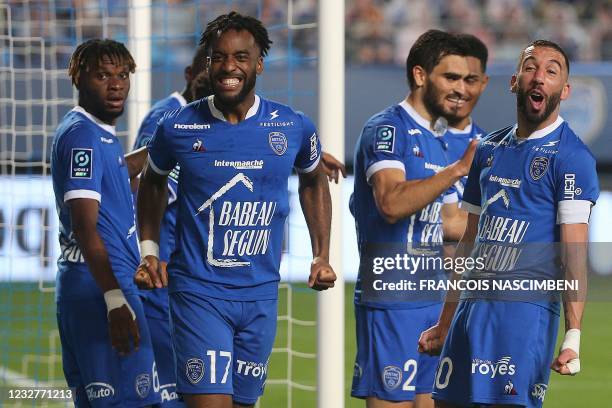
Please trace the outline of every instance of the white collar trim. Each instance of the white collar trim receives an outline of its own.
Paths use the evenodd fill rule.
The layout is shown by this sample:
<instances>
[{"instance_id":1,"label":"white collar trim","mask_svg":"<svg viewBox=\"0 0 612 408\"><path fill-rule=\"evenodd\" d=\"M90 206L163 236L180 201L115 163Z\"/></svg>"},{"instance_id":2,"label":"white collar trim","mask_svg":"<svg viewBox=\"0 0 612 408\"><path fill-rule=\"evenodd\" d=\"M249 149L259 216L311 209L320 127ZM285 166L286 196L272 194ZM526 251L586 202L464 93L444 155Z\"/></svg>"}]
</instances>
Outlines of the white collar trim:
<instances>
[{"instance_id":1,"label":"white collar trim","mask_svg":"<svg viewBox=\"0 0 612 408\"><path fill-rule=\"evenodd\" d=\"M556 130L565 120L559 115L555 121L550 125L542 129L536 131L531 134L526 138L522 138L518 140L529 140L542 138L546 136ZM517 125L515 125L514 131L514 135L518 138L516 135Z\"/></svg>"},{"instance_id":2,"label":"white collar trim","mask_svg":"<svg viewBox=\"0 0 612 408\"><path fill-rule=\"evenodd\" d=\"M419 114L404 98L399 104L418 124L431 132L435 134L433 130L430 126L430 122Z\"/></svg>"},{"instance_id":3,"label":"white collar trim","mask_svg":"<svg viewBox=\"0 0 612 408\"><path fill-rule=\"evenodd\" d=\"M214 95L210 95L207 99L208 104L211 114L216 118L222 121L227 121L223 114L214 104ZM251 117L255 116L259 108L260 102L260 97L257 95L255 95L255 100L253 104L247 112L245 118L245 120Z\"/></svg>"},{"instance_id":4,"label":"white collar trim","mask_svg":"<svg viewBox=\"0 0 612 408\"><path fill-rule=\"evenodd\" d=\"M468 134L472 132L473 122L470 116L469 124L462 130L457 128L451 127L449 125L448 130L454 134Z\"/></svg>"},{"instance_id":5,"label":"white collar trim","mask_svg":"<svg viewBox=\"0 0 612 408\"><path fill-rule=\"evenodd\" d=\"M81 106L77 105L71 111L80 113L86 117L95 124L107 132L115 136L116 134L115 126L108 125L93 115L88 112Z\"/></svg>"},{"instance_id":6,"label":"white collar trim","mask_svg":"<svg viewBox=\"0 0 612 408\"><path fill-rule=\"evenodd\" d=\"M176 91L169 95L174 98L179 102L181 106L185 106L187 105L187 101L186 100L181 93L180 93Z\"/></svg>"}]
</instances>

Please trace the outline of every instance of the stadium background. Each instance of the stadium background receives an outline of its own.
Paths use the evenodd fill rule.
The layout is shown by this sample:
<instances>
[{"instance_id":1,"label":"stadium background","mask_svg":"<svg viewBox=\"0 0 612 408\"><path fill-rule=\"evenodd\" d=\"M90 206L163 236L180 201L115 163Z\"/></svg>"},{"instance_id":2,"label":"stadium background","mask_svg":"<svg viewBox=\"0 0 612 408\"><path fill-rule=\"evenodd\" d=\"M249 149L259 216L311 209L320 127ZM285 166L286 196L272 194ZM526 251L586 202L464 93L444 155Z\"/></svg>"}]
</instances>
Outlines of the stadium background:
<instances>
[{"instance_id":1,"label":"stadium background","mask_svg":"<svg viewBox=\"0 0 612 408\"><path fill-rule=\"evenodd\" d=\"M51 142L57 122L74 105L76 95L66 74L68 59L77 44L91 37L107 37L128 43L130 2L122 0L1 0L0 5L0 312L0 387L62 385L61 360L53 299L55 262L58 253L56 216L48 173ZM430 27L474 33L487 43L491 54L488 72L492 79L474 113L475 121L489 131L515 121L514 97L508 92L508 82L520 50L530 39L542 37L558 41L572 58L573 96L562 105L562 114L590 146L597 158L602 190L611 190L612 148L609 130L612 125L609 103L612 96L612 1L486 0L348 0L346 4L346 69L345 162L352 168L352 152L362 124L372 114L406 96L404 58L417 36ZM293 105L317 120L317 5L315 0L256 0L248 1L190 0L154 0L151 7L152 36L150 103L184 87L182 71L190 62L195 45L205 23L219 14L233 9L259 17L269 29L274 43L258 85L260 94ZM304 242L305 230L296 195L292 195L293 214L288 222L277 339L262 407L312 407L316 405L316 296L298 283L306 277L309 251ZM612 253L606 244L612 241L612 193L603 192L592 219L592 240L602 243L592 246L592 300L587 307L581 357L584 371L575 378L552 377L545 404L552 407L609 406L612 359L609 343L612 338L611 295ZM349 281L345 287L346 395L350 386L355 348L351 282L357 270L353 223L347 208L343 209L343 272ZM117 125L126 148L130 148L129 109ZM342 184L345 199L353 188L350 178ZM347 408L364 405L347 397ZM21 402L21 406L40 406L40 402ZM295 180L291 180L291 191L295 192Z\"/></svg>"}]
</instances>

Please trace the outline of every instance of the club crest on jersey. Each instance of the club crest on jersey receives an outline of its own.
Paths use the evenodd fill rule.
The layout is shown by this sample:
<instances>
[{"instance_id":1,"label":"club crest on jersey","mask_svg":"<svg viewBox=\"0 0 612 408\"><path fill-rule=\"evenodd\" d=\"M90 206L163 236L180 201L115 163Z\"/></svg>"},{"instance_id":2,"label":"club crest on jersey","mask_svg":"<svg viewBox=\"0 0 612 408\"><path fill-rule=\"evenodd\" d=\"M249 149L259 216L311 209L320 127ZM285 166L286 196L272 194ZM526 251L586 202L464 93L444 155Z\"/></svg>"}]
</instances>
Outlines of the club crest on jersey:
<instances>
[{"instance_id":1,"label":"club crest on jersey","mask_svg":"<svg viewBox=\"0 0 612 408\"><path fill-rule=\"evenodd\" d=\"M384 369L382 377L385 388L389 391L393 390L398 387L401 382L402 378L402 372L399 367L393 366L388 366Z\"/></svg>"},{"instance_id":2,"label":"club crest on jersey","mask_svg":"<svg viewBox=\"0 0 612 408\"><path fill-rule=\"evenodd\" d=\"M195 152L201 152L205 151L205 149L201 140L197 138L196 142L194 142L192 146L192 150Z\"/></svg>"},{"instance_id":3,"label":"club crest on jersey","mask_svg":"<svg viewBox=\"0 0 612 408\"><path fill-rule=\"evenodd\" d=\"M531 163L530 168L530 175L533 180L536 181L543 177L546 172L549 165L549 159L546 157L535 157Z\"/></svg>"},{"instance_id":4,"label":"club crest on jersey","mask_svg":"<svg viewBox=\"0 0 612 408\"><path fill-rule=\"evenodd\" d=\"M394 148L395 132L395 127L388 125L382 125L376 127L375 138L375 151L392 152Z\"/></svg>"},{"instance_id":5,"label":"club crest on jersey","mask_svg":"<svg viewBox=\"0 0 612 408\"><path fill-rule=\"evenodd\" d=\"M268 134L270 146L276 155L283 155L286 151L288 145L286 135L281 132L272 132Z\"/></svg>"},{"instance_id":6,"label":"club crest on jersey","mask_svg":"<svg viewBox=\"0 0 612 408\"><path fill-rule=\"evenodd\" d=\"M186 374L188 379L192 384L196 384L203 378L204 374L204 364L202 360L197 358L192 358L187 361L186 366Z\"/></svg>"},{"instance_id":7,"label":"club crest on jersey","mask_svg":"<svg viewBox=\"0 0 612 408\"><path fill-rule=\"evenodd\" d=\"M136 377L135 382L135 387L136 391L140 398L146 398L149 393L151 384L150 375L148 374L141 374Z\"/></svg>"},{"instance_id":8,"label":"club crest on jersey","mask_svg":"<svg viewBox=\"0 0 612 408\"><path fill-rule=\"evenodd\" d=\"M93 151L92 149L78 148L73 148L71 152L71 178L76 178L91 179L92 175L92 161Z\"/></svg>"}]
</instances>

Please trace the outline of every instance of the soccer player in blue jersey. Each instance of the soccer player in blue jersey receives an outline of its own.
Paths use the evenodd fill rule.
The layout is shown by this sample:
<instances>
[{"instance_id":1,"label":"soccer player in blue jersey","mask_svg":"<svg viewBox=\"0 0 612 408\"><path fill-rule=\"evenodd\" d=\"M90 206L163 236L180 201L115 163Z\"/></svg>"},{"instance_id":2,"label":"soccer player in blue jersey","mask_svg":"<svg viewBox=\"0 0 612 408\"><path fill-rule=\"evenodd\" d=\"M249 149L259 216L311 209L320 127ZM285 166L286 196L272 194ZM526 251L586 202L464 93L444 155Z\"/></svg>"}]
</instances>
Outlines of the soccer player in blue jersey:
<instances>
[{"instance_id":1,"label":"soccer player in blue jersey","mask_svg":"<svg viewBox=\"0 0 612 408\"><path fill-rule=\"evenodd\" d=\"M511 78L511 89L517 97L517 124L492 133L479 143L469 175L463 201L469 213L468 223L460 244L475 243L477 248L496 247L524 251L532 247L543 248L560 242L562 272L584 283L586 268L585 246L588 239L588 226L591 209L598 197L599 191L595 160L586 146L559 115L560 101L567 99L570 93L568 57L556 43L545 40L538 40L531 43L521 52L516 72ZM554 358L554 347L557 335L560 304L559 299L498 299L491 291L463 292L459 303L448 297L437 324L423 333L419 342L420 350L435 354L442 348L433 394L438 407L473 406L477 405L541 407L544 400L551 368L563 375L575 374L580 371L579 353L581 320L584 306L584 287L578 293L566 292L563 301L565 320L565 337L558 355ZM555 258L548 264L546 252L542 252L521 261L535 263L529 270L530 281L547 279L554 268ZM524 276L524 269L497 267L485 271ZM539 268L539 258L543 258L545 268Z\"/></svg>"},{"instance_id":2,"label":"soccer player in blue jersey","mask_svg":"<svg viewBox=\"0 0 612 408\"><path fill-rule=\"evenodd\" d=\"M442 299L424 299L396 298L383 291L377 298L373 293L375 275L386 277L373 269L371 259L390 255L389 248L418 255L425 246L437 250L445 237L458 239L459 231L446 227L447 219L455 217L458 210L456 193L451 186L467 174L477 142L472 142L459 161L449 162L444 139L444 118L453 115L467 103L466 84L471 75L465 55L466 51L456 36L437 30L429 30L418 38L407 57L407 76L411 91L406 99L375 115L365 124L355 151L355 186L350 205L356 224L360 262L360 270L355 292L355 304L357 351L351 396L366 399L366 407L426 407L434 405L430 396L437 359L417 353L418 335L439 315ZM424 271L418 270L415 276L423 277Z\"/></svg>"},{"instance_id":3,"label":"soccer player in blue jersey","mask_svg":"<svg viewBox=\"0 0 612 408\"><path fill-rule=\"evenodd\" d=\"M149 145L149 161L140 183L138 199L138 219L143 259L141 269L146 272L151 287L169 286L173 344L176 355L177 389L189 407L215 407L252 406L263 392L269 358L276 330L277 297L283 226L289 210L287 184L292 168L298 170L300 181L300 199L311 237L313 253L309 282L313 289L322 290L333 286L335 275L328 261L331 208L327 181L320 165L320 143L313 123L304 115L286 106L255 95L256 76L263 72L263 60L271 44L266 30L258 20L233 12L219 17L207 25L200 42L207 46L207 68L213 95L167 114L159 124ZM165 194L167 176L178 162L180 167L175 248L167 268L169 279L159 268L159 226L166 203Z\"/></svg>"},{"instance_id":4,"label":"soccer player in blue jersey","mask_svg":"<svg viewBox=\"0 0 612 408\"><path fill-rule=\"evenodd\" d=\"M152 339L156 362L155 371L159 380L153 385L159 389L163 407L184 406L176 392L176 377L170 332L168 297L167 287L156 290L146 290L141 292L142 301ZM208 96L211 92L208 81L204 75L199 76L204 70L206 62L205 46L200 46L196 51L191 64L184 69L185 89L181 92L175 92L154 104L141 123L133 149L138 149L147 145L152 138L158 122L166 113L183 107L195 99L194 84L195 78L199 79L197 84L198 90ZM167 179L168 200L160 228L159 251L160 268L165 271L175 243L174 235L177 211L177 187L180 168L177 164Z\"/></svg>"},{"instance_id":5,"label":"soccer player in blue jersey","mask_svg":"<svg viewBox=\"0 0 612 408\"><path fill-rule=\"evenodd\" d=\"M63 367L68 386L74 389L75 404L80 407L104 407L111 406L134 407L146 406L159 402L159 395L153 389L153 351L141 303L132 279L133 269L139 264L139 256L133 205L128 179L139 173L141 166L130 164L131 159L124 158L121 144L115 133L115 121L122 114L130 86L129 74L135 71L134 59L123 45L111 40L90 40L78 46L70 60L69 75L79 92L78 105L65 116L58 128L53 144L51 164L53 185L60 222L60 239L61 253L58 263L56 295L58 324L62 348Z\"/></svg>"},{"instance_id":6,"label":"soccer player in blue jersey","mask_svg":"<svg viewBox=\"0 0 612 408\"><path fill-rule=\"evenodd\" d=\"M485 131L474 122L471 115L482 93L486 88L489 78L486 74L486 68L488 56L487 46L478 38L470 34L458 34L459 38L466 50L466 58L471 75L465 80L465 96L463 105L447 117L448 123L448 130L445 137L448 146L447 153L450 162L460 159L464 153L471 140L480 138L486 135ZM459 201L461 203L467 176L455 183ZM461 210L462 218L467 222L467 212Z\"/></svg>"}]
</instances>

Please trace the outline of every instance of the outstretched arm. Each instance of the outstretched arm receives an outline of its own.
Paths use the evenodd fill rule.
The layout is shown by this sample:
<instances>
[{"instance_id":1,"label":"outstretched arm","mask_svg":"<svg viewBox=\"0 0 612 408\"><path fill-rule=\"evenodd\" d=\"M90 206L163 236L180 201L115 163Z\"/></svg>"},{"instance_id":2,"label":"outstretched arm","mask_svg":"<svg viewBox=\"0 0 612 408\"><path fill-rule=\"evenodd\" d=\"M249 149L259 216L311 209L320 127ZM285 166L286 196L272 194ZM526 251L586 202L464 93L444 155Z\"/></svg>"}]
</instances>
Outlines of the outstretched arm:
<instances>
[{"instance_id":1,"label":"outstretched arm","mask_svg":"<svg viewBox=\"0 0 612 408\"><path fill-rule=\"evenodd\" d=\"M309 231L313 256L308 284L312 288L316 290L324 290L334 286L336 276L329 262L329 254L331 219L331 202L328 181L320 163L312 172L299 174L299 198Z\"/></svg>"},{"instance_id":2,"label":"outstretched arm","mask_svg":"<svg viewBox=\"0 0 612 408\"><path fill-rule=\"evenodd\" d=\"M167 203L167 175L160 175L147 165L142 175L138 191L137 212L142 261L135 276L135 282L140 288L153 289L167 286L167 275L159 266L159 244L160 226Z\"/></svg>"},{"instance_id":3,"label":"outstretched arm","mask_svg":"<svg viewBox=\"0 0 612 408\"><path fill-rule=\"evenodd\" d=\"M392 168L380 170L372 175L371 179L376 205L380 213L387 222L394 223L415 213L426 206L451 187L455 182L468 173L477 145L477 141L473 140L461 159L431 177L418 180L405 180L405 173L401 170Z\"/></svg>"}]
</instances>

